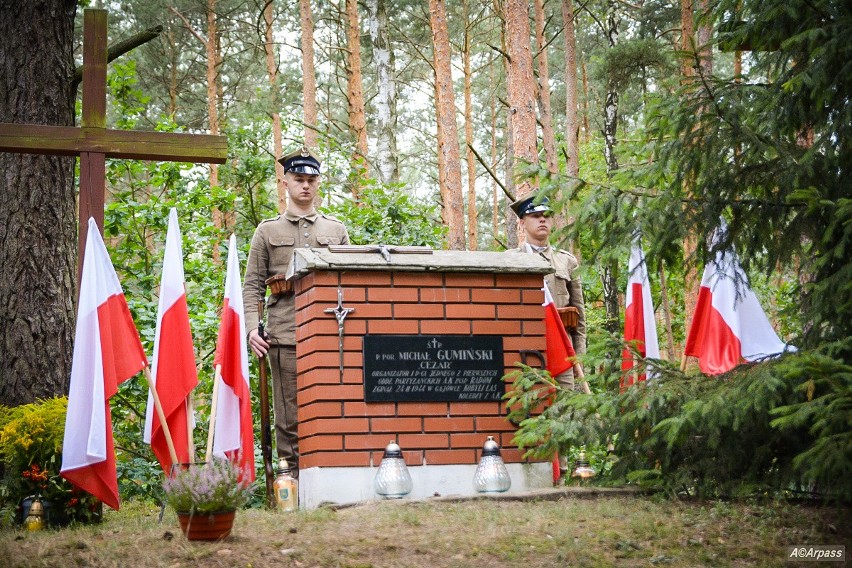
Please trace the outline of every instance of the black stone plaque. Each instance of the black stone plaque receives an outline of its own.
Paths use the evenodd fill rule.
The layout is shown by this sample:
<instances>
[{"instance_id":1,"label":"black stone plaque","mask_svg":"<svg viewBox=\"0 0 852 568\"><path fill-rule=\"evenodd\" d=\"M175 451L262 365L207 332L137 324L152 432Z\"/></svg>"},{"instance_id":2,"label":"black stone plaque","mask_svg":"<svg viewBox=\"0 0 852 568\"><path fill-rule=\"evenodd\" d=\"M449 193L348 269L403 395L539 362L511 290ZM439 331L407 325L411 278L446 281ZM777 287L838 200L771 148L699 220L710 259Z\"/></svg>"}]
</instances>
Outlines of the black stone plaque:
<instances>
[{"instance_id":1,"label":"black stone plaque","mask_svg":"<svg viewBox=\"0 0 852 568\"><path fill-rule=\"evenodd\" d=\"M504 372L503 336L413 335L366 335L363 342L365 402L396 401L500 401L505 391L502 379Z\"/></svg>"}]
</instances>

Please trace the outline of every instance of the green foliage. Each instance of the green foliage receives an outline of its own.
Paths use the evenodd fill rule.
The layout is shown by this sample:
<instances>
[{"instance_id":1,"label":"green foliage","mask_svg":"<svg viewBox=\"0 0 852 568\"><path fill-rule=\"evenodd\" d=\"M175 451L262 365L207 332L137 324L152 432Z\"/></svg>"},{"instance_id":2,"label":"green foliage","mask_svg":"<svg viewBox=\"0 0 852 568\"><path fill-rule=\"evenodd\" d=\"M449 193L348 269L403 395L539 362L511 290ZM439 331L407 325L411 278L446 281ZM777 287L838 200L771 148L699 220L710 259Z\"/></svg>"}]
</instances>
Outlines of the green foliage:
<instances>
[{"instance_id":1,"label":"green foliage","mask_svg":"<svg viewBox=\"0 0 852 568\"><path fill-rule=\"evenodd\" d=\"M603 52L601 59L597 67L597 79L603 82L609 90L620 92L624 90L638 79L656 71L662 76L669 76L674 70L671 55L657 39L634 39L620 42Z\"/></svg>"},{"instance_id":2,"label":"green foliage","mask_svg":"<svg viewBox=\"0 0 852 568\"><path fill-rule=\"evenodd\" d=\"M687 376L661 361L649 360L644 363L656 374L653 380L617 393L618 374L608 375L605 389L583 396L557 387L544 371L523 367L506 378L515 382L507 396L511 419L521 422L515 441L534 457L546 457L570 447L614 443L617 460L600 483L624 481L658 486L673 495L682 494L709 497L744 495L797 495L803 493L848 501L852 496L852 366L838 362L834 355L850 346L836 344L821 350L788 355L773 361L744 365L720 377ZM545 398L550 406L541 408Z\"/></svg>"},{"instance_id":3,"label":"green foliage","mask_svg":"<svg viewBox=\"0 0 852 568\"><path fill-rule=\"evenodd\" d=\"M94 518L96 500L91 496L77 489L59 474L62 461L62 451L67 405L67 397L57 397L11 408L0 406L0 457L3 463L3 489L0 501L5 518L0 519L0 525L9 523L12 512L22 499L32 496L39 496L50 503L51 509L55 512L51 522L63 524L72 521L87 521Z\"/></svg>"},{"instance_id":4,"label":"green foliage","mask_svg":"<svg viewBox=\"0 0 852 568\"><path fill-rule=\"evenodd\" d=\"M399 185L385 186L371 179L362 186L358 204L349 199L335 200L325 211L334 215L346 225L352 244L422 245L440 249L446 230L442 225L436 207L417 200L409 196Z\"/></svg>"},{"instance_id":5,"label":"green foliage","mask_svg":"<svg viewBox=\"0 0 852 568\"><path fill-rule=\"evenodd\" d=\"M237 206L235 193L221 186L211 188L205 172L191 164L124 160L108 160L107 178L113 190L105 209L104 232L111 259L118 275L146 352L152 355L156 325L158 297L169 211L173 207L177 209L181 233L187 300L200 383L195 392L196 439L206 439L210 405L205 403L206 393L212 392L212 361L217 336L225 273L223 263L227 253L227 233L213 224L214 211L230 212ZM142 439L148 392L147 384L140 376L121 383L112 404L120 493L126 497L160 499L162 471L148 445ZM128 121L134 112L141 114L145 109L131 102L140 99L132 73L111 75L110 86L116 105L127 112ZM164 117L155 125L158 131L173 131L177 128L173 121ZM244 261L249 241L245 239L241 256ZM217 264L213 253L218 251L221 261Z\"/></svg>"},{"instance_id":6,"label":"green foliage","mask_svg":"<svg viewBox=\"0 0 852 568\"><path fill-rule=\"evenodd\" d=\"M814 346L846 337L852 310L852 263L848 252L852 243L852 214L847 181L852 173L852 111L848 102L852 89L851 74L840 72L852 57L852 13L847 5L827 0L804 2L784 0L724 0L713 11L721 47L753 46L748 77L706 77L699 75L673 96L660 96L649 113L649 141L655 144L655 158L647 167L637 168L637 183L660 191L640 214L646 225L657 228L655 248L678 248L686 232L709 237L721 217L728 219L729 236L718 248L736 246L747 272L751 266L768 273L784 265L798 268L799 328L803 330L801 346Z\"/></svg>"}]
</instances>

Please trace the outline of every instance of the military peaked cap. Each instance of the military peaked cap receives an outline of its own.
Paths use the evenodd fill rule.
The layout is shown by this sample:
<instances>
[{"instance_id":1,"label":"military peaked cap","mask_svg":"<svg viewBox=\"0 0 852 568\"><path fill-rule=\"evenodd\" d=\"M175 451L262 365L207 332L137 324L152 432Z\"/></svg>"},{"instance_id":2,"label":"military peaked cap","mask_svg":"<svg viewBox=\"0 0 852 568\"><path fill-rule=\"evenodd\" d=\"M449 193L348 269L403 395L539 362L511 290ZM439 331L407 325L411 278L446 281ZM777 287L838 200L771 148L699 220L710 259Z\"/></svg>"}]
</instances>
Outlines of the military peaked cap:
<instances>
[{"instance_id":1,"label":"military peaked cap","mask_svg":"<svg viewBox=\"0 0 852 568\"><path fill-rule=\"evenodd\" d=\"M320 175L320 169L321 161L314 155L310 151L305 145L297 149L282 157L279 161L284 167L285 172L290 172L314 175Z\"/></svg>"}]
</instances>

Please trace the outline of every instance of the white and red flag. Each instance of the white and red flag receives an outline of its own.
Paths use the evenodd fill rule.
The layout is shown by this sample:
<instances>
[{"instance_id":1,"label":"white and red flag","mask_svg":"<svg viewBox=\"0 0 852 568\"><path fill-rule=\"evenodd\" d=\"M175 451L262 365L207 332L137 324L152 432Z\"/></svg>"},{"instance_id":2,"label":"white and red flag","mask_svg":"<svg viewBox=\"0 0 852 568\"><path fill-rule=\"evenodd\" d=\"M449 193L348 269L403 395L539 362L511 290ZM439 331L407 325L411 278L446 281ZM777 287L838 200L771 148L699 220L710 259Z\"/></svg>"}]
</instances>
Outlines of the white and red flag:
<instances>
[{"instance_id":1,"label":"white and red flag","mask_svg":"<svg viewBox=\"0 0 852 568\"><path fill-rule=\"evenodd\" d=\"M553 378L573 367L573 359L576 355L574 348L560 317L548 287L545 281L543 290L545 298L544 304L545 312L544 320L545 324L546 354L547 368Z\"/></svg>"},{"instance_id":2,"label":"white and red flag","mask_svg":"<svg viewBox=\"0 0 852 568\"><path fill-rule=\"evenodd\" d=\"M696 356L699 360L699 367L703 373L714 375L726 372L745 361L754 361L778 355L785 351L795 349L780 340L761 307L757 298L748 283L748 279L732 251L721 252L706 267L703 275L697 304L685 347L685 356Z\"/></svg>"},{"instance_id":3,"label":"white and red flag","mask_svg":"<svg viewBox=\"0 0 852 568\"><path fill-rule=\"evenodd\" d=\"M253 482L255 478L254 457L254 434L250 390L245 317L238 255L235 235L230 236L224 299L214 362L219 371L215 380L219 382L217 387L218 397L214 431L213 454L220 456L226 456L238 463L242 482Z\"/></svg>"},{"instance_id":4,"label":"white and red flag","mask_svg":"<svg viewBox=\"0 0 852 568\"><path fill-rule=\"evenodd\" d=\"M573 367L573 359L576 355L574 348L555 305L553 298L545 280L543 288L545 300L543 305L545 309L544 321L545 325L546 355L546 368L553 378ZM555 453L552 459L552 478L554 485L558 483L561 476L558 453Z\"/></svg>"},{"instance_id":5,"label":"white and red flag","mask_svg":"<svg viewBox=\"0 0 852 568\"><path fill-rule=\"evenodd\" d=\"M109 399L116 393L120 383L136 374L147 365L147 360L122 289L95 221L90 218L82 268L68 402L62 452L61 476L114 509L120 508Z\"/></svg>"},{"instance_id":6,"label":"white and red flag","mask_svg":"<svg viewBox=\"0 0 852 568\"><path fill-rule=\"evenodd\" d=\"M181 238L176 209L172 208L170 212L162 272L152 366L152 388L156 388L174 445L179 463L191 462L190 447L192 432L189 424L188 397L198 382L194 351L185 292ZM164 431L155 412L153 397L149 391L144 439L151 447L166 474L170 474L172 463Z\"/></svg>"},{"instance_id":7,"label":"white and red flag","mask_svg":"<svg viewBox=\"0 0 852 568\"><path fill-rule=\"evenodd\" d=\"M660 358L660 353L649 278L643 250L638 233L634 238L631 249L628 270L628 282L626 291L624 337L625 342L632 342L637 352L644 358ZM628 387L636 382L646 380L646 373L636 375L628 373L621 378L621 388L622 392ZM634 355L632 351L628 349L623 350L622 370L627 371L635 367Z\"/></svg>"}]
</instances>

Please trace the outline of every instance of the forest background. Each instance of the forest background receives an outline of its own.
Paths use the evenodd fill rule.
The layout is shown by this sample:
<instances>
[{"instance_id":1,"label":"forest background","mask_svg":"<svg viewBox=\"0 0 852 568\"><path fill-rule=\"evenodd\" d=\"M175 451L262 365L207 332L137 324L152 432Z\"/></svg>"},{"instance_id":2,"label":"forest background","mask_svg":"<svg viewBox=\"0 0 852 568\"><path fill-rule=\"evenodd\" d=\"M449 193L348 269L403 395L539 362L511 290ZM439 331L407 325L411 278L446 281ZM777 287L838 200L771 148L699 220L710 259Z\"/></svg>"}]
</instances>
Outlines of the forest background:
<instances>
[{"instance_id":1,"label":"forest background","mask_svg":"<svg viewBox=\"0 0 852 568\"><path fill-rule=\"evenodd\" d=\"M613 477L663 484L673 491L799 491L850 497L850 470L852 270L849 255L852 212L846 180L852 165L849 143L852 46L844 39L852 29L850 7L833 1L728 0L619 2L615 0L503 2L381 0L289 3L272 0L137 1L3 3L0 38L25 38L61 57L80 63L82 7L109 9L109 44L159 25L157 36L109 64L108 125L112 128L213 133L228 136L229 158L220 166L109 160L104 234L140 333L151 353L168 207L177 206L183 234L188 299L201 382L195 405L200 425L206 423L227 236L236 233L243 257L256 224L281 210L284 198L275 156L304 142L316 147L325 165L321 208L345 221L355 243L421 244L450 249L500 250L518 244L517 222L507 205L513 198L541 189L558 210L555 243L580 257L588 319L591 398L561 392L548 411L522 425L519 440L542 453L587 444L604 456L607 441L617 442ZM43 187L63 185L49 170L0 153L0 170L26 173L4 178L4 194L13 206L2 211L2 262L20 268L0 275L3 347L0 357L0 401L11 407L67 392L75 292L74 217L56 212L73 200L73 160L53 157L70 189L57 199L32 199ZM710 379L677 369L709 244L720 217L730 228L717 249L734 247L780 337L800 347L800 353ZM621 320L629 243L637 228L642 230L661 338L662 359L649 362L660 375L655 387L618 394ZM157 466L140 439L145 396L144 381L125 382L113 403L123 497L156 493ZM4 59L0 122L25 122L12 101L35 92L60 65L17 65L10 49ZM540 374L524 368L517 379L521 409L535 407ZM39 234L57 226L66 244L51 251L15 236ZM73 26L64 43L49 27L63 20ZM45 283L38 297L20 292L21 281Z\"/></svg>"}]
</instances>

